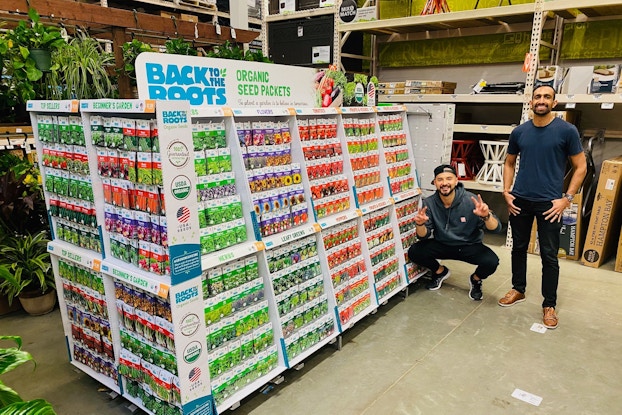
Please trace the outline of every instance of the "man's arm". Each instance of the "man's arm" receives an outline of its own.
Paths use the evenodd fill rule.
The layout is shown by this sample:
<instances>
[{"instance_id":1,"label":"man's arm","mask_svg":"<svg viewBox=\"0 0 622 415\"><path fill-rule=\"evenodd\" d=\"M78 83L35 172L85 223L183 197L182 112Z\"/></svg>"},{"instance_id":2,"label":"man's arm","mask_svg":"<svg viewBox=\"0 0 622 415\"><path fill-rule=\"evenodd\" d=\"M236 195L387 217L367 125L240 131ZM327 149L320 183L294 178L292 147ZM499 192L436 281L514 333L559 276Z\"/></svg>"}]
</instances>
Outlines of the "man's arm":
<instances>
[{"instance_id":1,"label":"man's arm","mask_svg":"<svg viewBox=\"0 0 622 415\"><path fill-rule=\"evenodd\" d=\"M503 170L503 194L509 193L512 187L514 179L517 155L513 154L507 154L504 165Z\"/></svg>"},{"instance_id":2,"label":"man's arm","mask_svg":"<svg viewBox=\"0 0 622 415\"><path fill-rule=\"evenodd\" d=\"M573 168L573 173L566 193L568 194L575 195L579 190L583 182L587 172L587 164L586 157L584 152L581 152L573 156L570 156L570 160Z\"/></svg>"}]
</instances>

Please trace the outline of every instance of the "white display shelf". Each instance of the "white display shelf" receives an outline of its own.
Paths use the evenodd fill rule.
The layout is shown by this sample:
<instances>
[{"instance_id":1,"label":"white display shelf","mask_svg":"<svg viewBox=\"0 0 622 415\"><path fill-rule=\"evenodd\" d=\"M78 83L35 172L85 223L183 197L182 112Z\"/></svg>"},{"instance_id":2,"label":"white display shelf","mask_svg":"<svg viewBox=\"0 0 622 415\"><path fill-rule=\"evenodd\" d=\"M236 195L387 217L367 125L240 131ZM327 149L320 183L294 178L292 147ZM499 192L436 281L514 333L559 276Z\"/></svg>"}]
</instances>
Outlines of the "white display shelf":
<instances>
[{"instance_id":1,"label":"white display shelf","mask_svg":"<svg viewBox=\"0 0 622 415\"><path fill-rule=\"evenodd\" d=\"M361 107L342 107L341 110L342 114L372 114L376 112L376 111L375 107L367 107L363 106Z\"/></svg>"},{"instance_id":2,"label":"white display shelf","mask_svg":"<svg viewBox=\"0 0 622 415\"><path fill-rule=\"evenodd\" d=\"M496 125L474 124L454 124L454 132L463 133L490 134L509 135L516 126L508 125Z\"/></svg>"},{"instance_id":3,"label":"white display shelf","mask_svg":"<svg viewBox=\"0 0 622 415\"><path fill-rule=\"evenodd\" d=\"M422 192L420 188L416 188L411 190L396 194L392 197L393 203L397 203L417 196L422 194Z\"/></svg>"},{"instance_id":4,"label":"white display shelf","mask_svg":"<svg viewBox=\"0 0 622 415\"><path fill-rule=\"evenodd\" d=\"M400 285L395 288L395 289L381 297L378 296L378 301L379 305L386 305L389 300L399 293L403 291L406 287L404 285ZM389 278L391 278L395 277L395 275L393 275Z\"/></svg>"},{"instance_id":5,"label":"white display shelf","mask_svg":"<svg viewBox=\"0 0 622 415\"><path fill-rule=\"evenodd\" d=\"M329 107L325 108L294 108L295 115L308 115L312 116L317 115L336 115L340 113L339 109L335 107Z\"/></svg>"},{"instance_id":6,"label":"white display shelf","mask_svg":"<svg viewBox=\"0 0 622 415\"><path fill-rule=\"evenodd\" d=\"M292 368L296 366L305 360L310 356L328 344L330 344L336 337L340 335L340 331L336 330L330 335L323 339L312 347L304 351L295 357L288 361L289 367Z\"/></svg>"},{"instance_id":7,"label":"white display shelf","mask_svg":"<svg viewBox=\"0 0 622 415\"><path fill-rule=\"evenodd\" d=\"M266 249L271 249L290 243L295 240L308 236L312 235L316 233L320 230L319 225L314 223L309 225L303 226L293 229L284 232L279 234L269 236L262 239Z\"/></svg>"},{"instance_id":8,"label":"white display shelf","mask_svg":"<svg viewBox=\"0 0 622 415\"><path fill-rule=\"evenodd\" d=\"M144 113L155 113L155 100L127 99L128 100L105 99L97 100L80 100L80 111L103 113L125 113L129 114Z\"/></svg>"},{"instance_id":9,"label":"white display shelf","mask_svg":"<svg viewBox=\"0 0 622 415\"><path fill-rule=\"evenodd\" d=\"M106 376L101 373L95 371L88 366L76 360L71 355L71 361L70 363L80 370L99 382L111 390L121 394L121 390L120 386L114 383L114 380Z\"/></svg>"},{"instance_id":10,"label":"white display shelf","mask_svg":"<svg viewBox=\"0 0 622 415\"><path fill-rule=\"evenodd\" d=\"M260 251L264 249L265 247L264 243L253 241L238 244L226 249L202 256L201 261L203 270L209 269L218 266L222 265L228 262L237 260Z\"/></svg>"},{"instance_id":11,"label":"white display shelf","mask_svg":"<svg viewBox=\"0 0 622 415\"><path fill-rule=\"evenodd\" d=\"M344 213L340 215L336 215L331 217L323 218L318 224L322 230L327 229L331 227L348 221L356 218L362 216L362 212L358 209Z\"/></svg>"},{"instance_id":12,"label":"white display shelf","mask_svg":"<svg viewBox=\"0 0 622 415\"><path fill-rule=\"evenodd\" d=\"M436 30L447 30L445 29L505 25L511 23L532 22L535 7L533 3L495 7L419 16L404 17L365 22L348 23L339 25L339 32L359 31L379 35L388 35L396 33L409 33Z\"/></svg>"},{"instance_id":13,"label":"white display shelf","mask_svg":"<svg viewBox=\"0 0 622 415\"><path fill-rule=\"evenodd\" d=\"M360 206L360 211L364 214L372 213L373 212L392 205L394 202L392 198L388 198L383 200L377 201L364 205Z\"/></svg>"},{"instance_id":14,"label":"white display shelf","mask_svg":"<svg viewBox=\"0 0 622 415\"><path fill-rule=\"evenodd\" d=\"M46 100L39 100L33 101L29 100L26 107L28 111L44 112L65 113L78 113L80 101L76 100L58 100L54 101Z\"/></svg>"},{"instance_id":15,"label":"white display shelf","mask_svg":"<svg viewBox=\"0 0 622 415\"><path fill-rule=\"evenodd\" d=\"M140 269L118 259L111 258L103 260L101 268L102 273L108 275L128 284L139 288L145 291L166 299L171 286L170 277L153 274Z\"/></svg>"},{"instance_id":16,"label":"white display shelf","mask_svg":"<svg viewBox=\"0 0 622 415\"><path fill-rule=\"evenodd\" d=\"M48 243L48 252L58 257L75 263L98 272L101 270L102 261L102 257L93 251L78 247L67 242L59 240L55 240Z\"/></svg>"},{"instance_id":17,"label":"white display shelf","mask_svg":"<svg viewBox=\"0 0 622 415\"><path fill-rule=\"evenodd\" d=\"M264 108L266 109L258 108L231 108L234 117L263 117L286 116L294 115L294 114L292 109L284 108Z\"/></svg>"},{"instance_id":18,"label":"white display shelf","mask_svg":"<svg viewBox=\"0 0 622 415\"><path fill-rule=\"evenodd\" d=\"M336 10L335 5L330 7L324 7L298 11L284 13L282 14L277 14L267 15L265 19L267 23L286 20L307 18L316 16L329 15L334 14Z\"/></svg>"},{"instance_id":19,"label":"white display shelf","mask_svg":"<svg viewBox=\"0 0 622 415\"><path fill-rule=\"evenodd\" d=\"M220 414L227 410L236 406L240 401L271 381L285 371L288 368L284 366L278 366L267 374L259 378L247 385L240 391L225 400L220 404L216 406L217 412Z\"/></svg>"},{"instance_id":20,"label":"white display shelf","mask_svg":"<svg viewBox=\"0 0 622 415\"><path fill-rule=\"evenodd\" d=\"M557 94L556 99L559 104L577 103L578 104L618 104L622 103L622 94L618 93L614 94L600 93L602 94Z\"/></svg>"},{"instance_id":21,"label":"white display shelf","mask_svg":"<svg viewBox=\"0 0 622 415\"><path fill-rule=\"evenodd\" d=\"M390 103L472 103L493 104L497 103L502 104L523 104L525 97L521 94L396 94L392 95L382 95L378 97L379 102Z\"/></svg>"},{"instance_id":22,"label":"white display shelf","mask_svg":"<svg viewBox=\"0 0 622 415\"><path fill-rule=\"evenodd\" d=\"M495 184L488 184L480 183L474 180L461 180L460 183L462 183L466 189L478 191L501 192L503 191L503 183Z\"/></svg>"},{"instance_id":23,"label":"white display shelf","mask_svg":"<svg viewBox=\"0 0 622 415\"><path fill-rule=\"evenodd\" d=\"M35 141L34 137L29 136L25 133L21 133L25 136L22 138L0 138L0 150L9 150L17 148L27 148L29 149L35 147ZM20 134L19 133L13 134L17 136Z\"/></svg>"},{"instance_id":24,"label":"white display shelf","mask_svg":"<svg viewBox=\"0 0 622 415\"><path fill-rule=\"evenodd\" d=\"M372 298L370 305L366 308L350 319L347 323L343 324L340 323L341 333L353 327L356 323L360 321L367 316L371 314L376 310L377 310L378 306ZM360 295L349 301L349 303L354 303L357 299L361 298L369 292L365 292ZM339 318L336 320L340 321ZM338 309L336 312L338 313Z\"/></svg>"}]
</instances>

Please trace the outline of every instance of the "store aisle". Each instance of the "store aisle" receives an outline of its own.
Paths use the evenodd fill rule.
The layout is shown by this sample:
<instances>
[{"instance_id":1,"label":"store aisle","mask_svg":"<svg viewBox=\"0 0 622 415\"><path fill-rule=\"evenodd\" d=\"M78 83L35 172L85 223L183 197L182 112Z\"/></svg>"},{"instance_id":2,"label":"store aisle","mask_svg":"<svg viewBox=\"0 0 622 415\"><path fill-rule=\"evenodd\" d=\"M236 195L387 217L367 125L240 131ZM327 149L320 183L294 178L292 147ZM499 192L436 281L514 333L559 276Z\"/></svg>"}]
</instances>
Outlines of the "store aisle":
<instances>
[{"instance_id":1,"label":"store aisle","mask_svg":"<svg viewBox=\"0 0 622 415\"><path fill-rule=\"evenodd\" d=\"M622 297L622 274L613 271L613 260L596 270L575 262L562 260L558 307L560 326L543 334L529 330L533 323L541 321L539 258L529 255L529 282L526 302L505 309L495 303L510 287L510 252L495 239L492 247L502 259L499 269L484 285L484 301L475 303L468 298L468 275L473 271L469 265L446 261L453 274L438 291L430 292L415 284L407 299L396 298L344 334L342 350L327 346L308 359L302 369L286 371L284 381L267 394L257 393L242 402L232 414L274 415L309 414L322 415L421 414L425 415L478 414L594 414L617 413L622 404L618 388L622 381L622 360L618 357L622 336L622 312L618 299ZM43 397L52 402L59 415L121 415L130 413L122 399L110 400L99 384L69 365L58 309L47 316L31 317L18 313L0 318L1 334L23 336L24 346L37 360L37 368L27 364L1 378L28 399ZM517 388L543 398L539 408L510 396Z\"/></svg>"}]
</instances>

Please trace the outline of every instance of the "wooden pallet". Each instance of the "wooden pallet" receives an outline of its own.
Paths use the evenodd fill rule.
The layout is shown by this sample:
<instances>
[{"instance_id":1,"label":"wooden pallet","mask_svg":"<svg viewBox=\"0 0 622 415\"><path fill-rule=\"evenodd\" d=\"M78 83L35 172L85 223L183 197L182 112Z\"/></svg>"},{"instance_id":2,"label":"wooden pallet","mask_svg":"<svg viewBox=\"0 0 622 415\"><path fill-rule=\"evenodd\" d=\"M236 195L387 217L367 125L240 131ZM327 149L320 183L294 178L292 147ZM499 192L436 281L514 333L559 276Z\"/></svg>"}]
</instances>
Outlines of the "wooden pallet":
<instances>
[{"instance_id":1,"label":"wooden pallet","mask_svg":"<svg viewBox=\"0 0 622 415\"><path fill-rule=\"evenodd\" d=\"M190 6L204 9L213 11L217 11L217 8L215 3L207 0L175 0L175 3L182 5Z\"/></svg>"}]
</instances>

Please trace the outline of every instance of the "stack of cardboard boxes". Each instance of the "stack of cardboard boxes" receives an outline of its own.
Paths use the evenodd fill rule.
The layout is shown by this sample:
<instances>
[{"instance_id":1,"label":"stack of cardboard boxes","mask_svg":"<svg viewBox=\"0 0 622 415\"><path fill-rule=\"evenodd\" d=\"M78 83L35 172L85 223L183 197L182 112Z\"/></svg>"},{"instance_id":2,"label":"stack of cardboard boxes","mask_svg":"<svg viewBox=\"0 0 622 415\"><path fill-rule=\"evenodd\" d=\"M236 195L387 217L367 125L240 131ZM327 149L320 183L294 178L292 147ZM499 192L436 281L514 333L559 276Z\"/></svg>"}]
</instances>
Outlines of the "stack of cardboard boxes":
<instances>
[{"instance_id":1,"label":"stack of cardboard boxes","mask_svg":"<svg viewBox=\"0 0 622 415\"><path fill-rule=\"evenodd\" d=\"M436 80L408 80L401 82L379 82L378 87L378 95L417 94L453 94L457 86L457 82L451 82Z\"/></svg>"}]
</instances>

